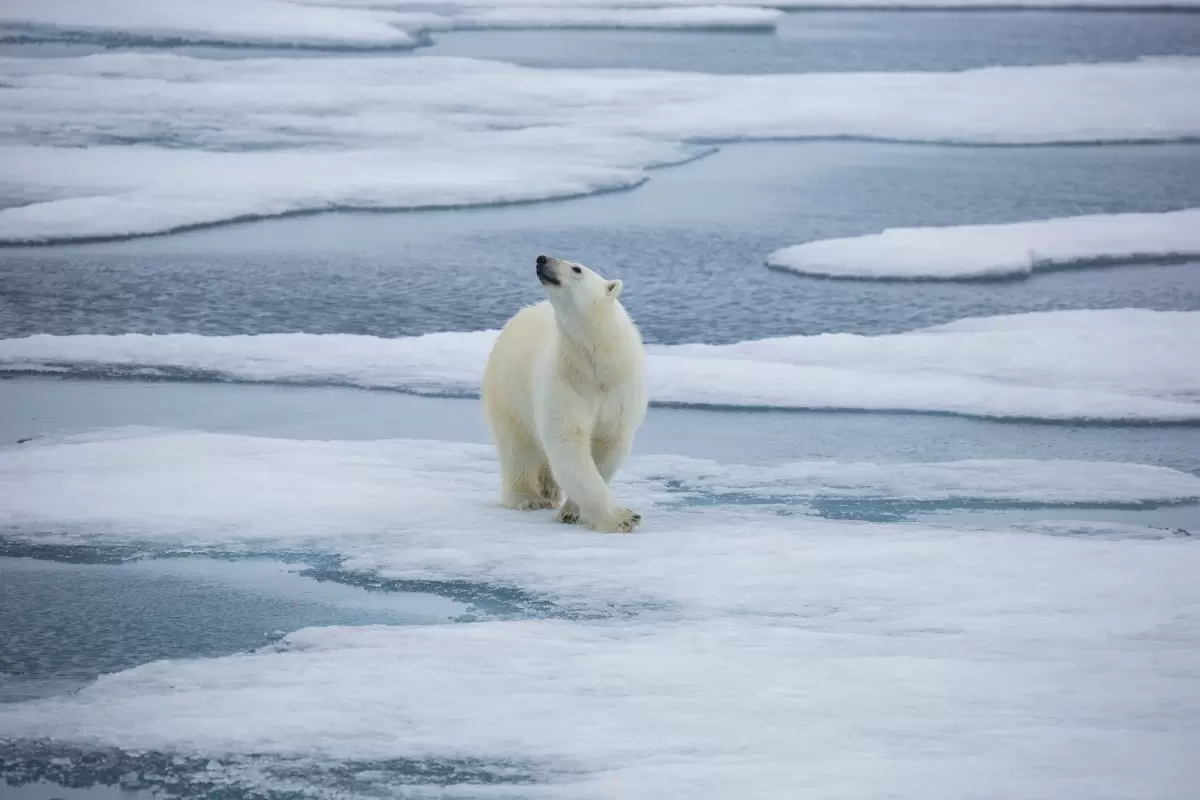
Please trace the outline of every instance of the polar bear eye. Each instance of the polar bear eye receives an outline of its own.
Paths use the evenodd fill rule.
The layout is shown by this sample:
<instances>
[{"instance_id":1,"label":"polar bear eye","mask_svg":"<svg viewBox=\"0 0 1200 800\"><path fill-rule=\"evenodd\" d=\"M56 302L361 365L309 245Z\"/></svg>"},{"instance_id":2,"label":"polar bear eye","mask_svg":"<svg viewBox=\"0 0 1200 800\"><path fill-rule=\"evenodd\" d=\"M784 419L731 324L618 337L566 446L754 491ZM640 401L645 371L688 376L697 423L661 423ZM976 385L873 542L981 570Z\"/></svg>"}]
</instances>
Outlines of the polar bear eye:
<instances>
[{"instance_id":1,"label":"polar bear eye","mask_svg":"<svg viewBox=\"0 0 1200 800\"><path fill-rule=\"evenodd\" d=\"M577 266L573 267L572 268L575 273L581 273L581 268Z\"/></svg>"}]
</instances>

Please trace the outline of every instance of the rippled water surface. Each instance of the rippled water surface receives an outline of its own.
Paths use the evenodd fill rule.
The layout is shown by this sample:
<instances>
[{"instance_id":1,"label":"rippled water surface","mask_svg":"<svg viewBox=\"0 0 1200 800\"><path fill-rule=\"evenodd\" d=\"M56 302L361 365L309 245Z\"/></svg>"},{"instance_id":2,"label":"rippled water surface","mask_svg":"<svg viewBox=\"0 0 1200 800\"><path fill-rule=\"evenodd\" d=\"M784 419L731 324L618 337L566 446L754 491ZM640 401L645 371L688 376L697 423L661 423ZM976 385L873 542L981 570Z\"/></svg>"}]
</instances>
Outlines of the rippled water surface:
<instances>
[{"instance_id":1,"label":"rippled water surface","mask_svg":"<svg viewBox=\"0 0 1200 800\"><path fill-rule=\"evenodd\" d=\"M718 342L830 331L872 333L900 331L971 316L1056 309L1139 307L1180 310L1200 307L1200 271L1193 262L1064 271L1013 281L940 284L831 281L776 272L763 266L767 254L780 247L818 238L867 234L894 226L971 224L1097 213L1170 210L1200 204L1200 145L980 148L836 142L733 144L698 162L653 172L649 182L631 191L556 203L437 212L332 214L296 217L126 242L0 250L0 336L36 333L353 333L386 336L498 328L518 306L542 296L533 274L533 258L542 251L584 263L627 282L622 298L649 342Z\"/></svg>"}]
</instances>

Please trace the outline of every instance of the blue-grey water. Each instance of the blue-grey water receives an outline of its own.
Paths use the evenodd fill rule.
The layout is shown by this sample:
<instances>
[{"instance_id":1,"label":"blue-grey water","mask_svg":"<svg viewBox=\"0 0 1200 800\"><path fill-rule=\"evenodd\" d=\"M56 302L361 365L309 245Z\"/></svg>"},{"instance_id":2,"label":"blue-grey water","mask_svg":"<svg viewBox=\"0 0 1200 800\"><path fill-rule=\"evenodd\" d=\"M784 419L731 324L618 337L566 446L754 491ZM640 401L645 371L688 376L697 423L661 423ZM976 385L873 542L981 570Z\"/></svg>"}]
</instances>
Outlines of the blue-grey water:
<instances>
[{"instance_id":1,"label":"blue-grey water","mask_svg":"<svg viewBox=\"0 0 1200 800\"><path fill-rule=\"evenodd\" d=\"M729 341L830 331L873 333L900 331L970 316L1054 309L1140 307L1171 309L1200 308L1200 273L1195 262L1064 271L1016 281L935 284L834 281L772 271L763 264L770 251L806 240L873 233L888 227L1003 222L1077 214L1171 210L1200 204L1200 145L979 148L848 142L761 142L729 145L699 162L652 171L650 181L631 191L558 202L461 210L400 213L338 213L278 219L123 242L0 250L0 335L197 332L212 335L287 332L415 335L434 331L496 329L520 305L540 298L532 261L542 251L582 262L627 283L622 298L649 342Z\"/></svg>"},{"instance_id":2,"label":"blue-grey water","mask_svg":"<svg viewBox=\"0 0 1200 800\"><path fill-rule=\"evenodd\" d=\"M1155 464L1200 474L1200 426L1037 424L937 415L756 410L728 411L652 407L635 441L635 454L674 454L734 464L771 465L804 460L851 462L923 462L975 458L1069 459ZM0 381L0 447L91 429L137 426L288 438L344 440L407 438L486 443L491 441L478 400L467 398L436 398L342 387L302 387L276 385L88 380L52 378L12 378Z\"/></svg>"},{"instance_id":3,"label":"blue-grey water","mask_svg":"<svg viewBox=\"0 0 1200 800\"><path fill-rule=\"evenodd\" d=\"M1165 15L1130 12L1093 13L1033 11L962 12L929 10L904 12L853 12L811 11L787 15L775 33L630 31L615 36L608 31L477 31L436 34L433 46L416 51L420 54L489 58L537 67L644 68L723 73L740 73L957 70L998 65L1034 65L1132 60L1144 56L1194 55L1200 52L1200 14Z\"/></svg>"},{"instance_id":4,"label":"blue-grey water","mask_svg":"<svg viewBox=\"0 0 1200 800\"><path fill-rule=\"evenodd\" d=\"M468 612L465 604L427 594L370 592L337 583L315 581L296 574L303 566L267 560L220 561L204 558L153 560L123 564L75 564L0 555L0 703L73 690L101 675L162 658L212 657L262 647L299 628L316 625L411 624L449 621Z\"/></svg>"}]
</instances>

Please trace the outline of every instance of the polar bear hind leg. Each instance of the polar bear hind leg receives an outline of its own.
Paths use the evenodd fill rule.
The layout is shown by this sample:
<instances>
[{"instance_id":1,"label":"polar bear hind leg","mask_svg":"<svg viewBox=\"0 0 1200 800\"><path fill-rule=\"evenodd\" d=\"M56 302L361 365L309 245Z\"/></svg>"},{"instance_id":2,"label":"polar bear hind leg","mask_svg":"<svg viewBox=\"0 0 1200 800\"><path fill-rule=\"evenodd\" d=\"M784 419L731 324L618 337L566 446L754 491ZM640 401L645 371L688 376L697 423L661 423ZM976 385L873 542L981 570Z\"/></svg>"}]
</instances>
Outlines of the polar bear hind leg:
<instances>
[{"instance_id":1,"label":"polar bear hind leg","mask_svg":"<svg viewBox=\"0 0 1200 800\"><path fill-rule=\"evenodd\" d=\"M500 461L501 483L501 505L507 508L524 511L553 508L558 504L559 496L558 488L550 472L549 464L540 445L533 437L522 431L506 426L499 426L495 431Z\"/></svg>"},{"instance_id":2,"label":"polar bear hind leg","mask_svg":"<svg viewBox=\"0 0 1200 800\"><path fill-rule=\"evenodd\" d=\"M538 484L540 495L551 504L549 507L553 507L557 506L562 498L562 492L551 470L548 460L542 463L538 473Z\"/></svg>"}]
</instances>

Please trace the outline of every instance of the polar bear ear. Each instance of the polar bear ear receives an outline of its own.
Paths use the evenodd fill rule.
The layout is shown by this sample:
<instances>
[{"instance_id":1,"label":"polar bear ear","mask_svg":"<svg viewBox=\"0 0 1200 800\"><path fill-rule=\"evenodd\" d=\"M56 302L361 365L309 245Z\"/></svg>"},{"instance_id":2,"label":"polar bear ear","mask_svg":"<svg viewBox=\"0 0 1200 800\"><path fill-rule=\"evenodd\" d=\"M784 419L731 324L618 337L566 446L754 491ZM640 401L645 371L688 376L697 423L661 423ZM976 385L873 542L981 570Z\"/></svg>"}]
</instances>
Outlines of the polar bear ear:
<instances>
[{"instance_id":1,"label":"polar bear ear","mask_svg":"<svg viewBox=\"0 0 1200 800\"><path fill-rule=\"evenodd\" d=\"M623 288L623 283L619 280L613 280L608 283L607 288L607 294L610 298L615 299L619 296Z\"/></svg>"}]
</instances>

